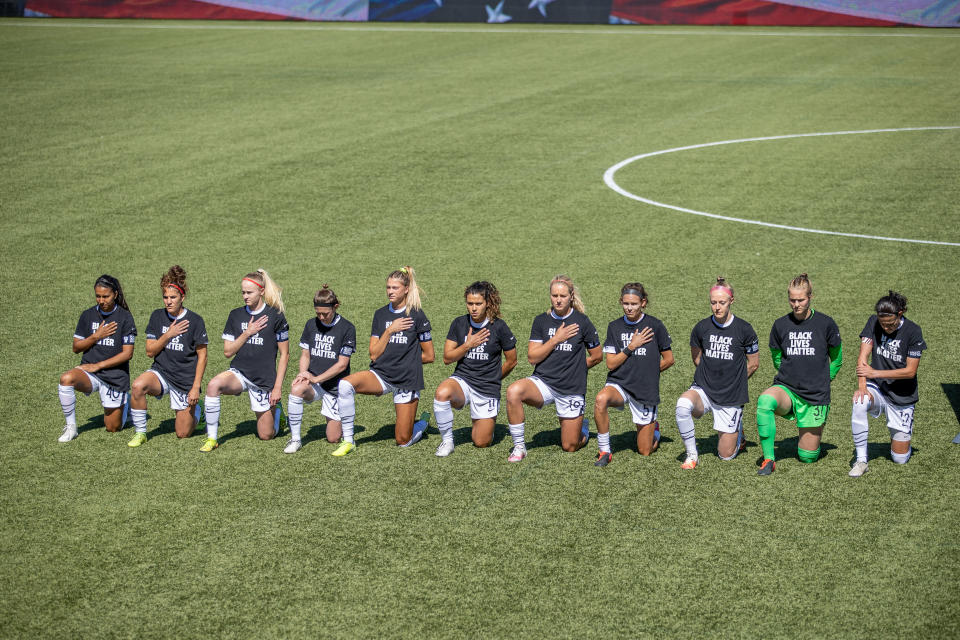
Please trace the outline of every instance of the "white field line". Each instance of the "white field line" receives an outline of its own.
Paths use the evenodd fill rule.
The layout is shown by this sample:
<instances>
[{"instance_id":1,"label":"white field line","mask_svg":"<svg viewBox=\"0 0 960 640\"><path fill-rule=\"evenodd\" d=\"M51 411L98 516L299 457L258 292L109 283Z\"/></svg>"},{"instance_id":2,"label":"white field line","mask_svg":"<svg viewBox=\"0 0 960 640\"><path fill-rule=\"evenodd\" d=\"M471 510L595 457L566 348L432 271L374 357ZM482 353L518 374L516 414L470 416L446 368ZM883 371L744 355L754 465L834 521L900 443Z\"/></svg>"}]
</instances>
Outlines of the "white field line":
<instances>
[{"instance_id":1,"label":"white field line","mask_svg":"<svg viewBox=\"0 0 960 640\"><path fill-rule=\"evenodd\" d=\"M648 199L625 190L616 183L614 177L618 170L636 161L651 157L675 152L740 143L798 138L894 132L940 130L960 130L960 126L935 126L933 127L915 127L795 134L740 139L698 144L651 152L628 158L612 166L605 171L603 178L608 187L628 198L658 207L716 219L794 231L877 240L952 246L960 246L960 243L917 239L899 238L831 231L771 223L715 214L681 207Z\"/></svg>"},{"instance_id":2,"label":"white field line","mask_svg":"<svg viewBox=\"0 0 960 640\"><path fill-rule=\"evenodd\" d=\"M642 36L751 37L820 37L845 38L849 37L910 38L960 38L960 29L927 31L925 27L906 27L917 31L903 32L901 27L879 27L864 31L851 31L836 27L818 30L810 27L786 28L782 31L754 30L750 27L735 27L705 28L701 30L647 27L620 25L615 28L606 27L588 28L565 28L561 25L551 25L540 28L491 25L483 26L426 26L422 23L407 24L306 22L294 24L285 23L254 22L239 24L235 22L223 24L218 21L173 22L165 20L121 20L104 22L59 18L13 18L0 20L0 27L81 28L165 30L206 30L378 32L401 33L483 34L592 35Z\"/></svg>"}]
</instances>

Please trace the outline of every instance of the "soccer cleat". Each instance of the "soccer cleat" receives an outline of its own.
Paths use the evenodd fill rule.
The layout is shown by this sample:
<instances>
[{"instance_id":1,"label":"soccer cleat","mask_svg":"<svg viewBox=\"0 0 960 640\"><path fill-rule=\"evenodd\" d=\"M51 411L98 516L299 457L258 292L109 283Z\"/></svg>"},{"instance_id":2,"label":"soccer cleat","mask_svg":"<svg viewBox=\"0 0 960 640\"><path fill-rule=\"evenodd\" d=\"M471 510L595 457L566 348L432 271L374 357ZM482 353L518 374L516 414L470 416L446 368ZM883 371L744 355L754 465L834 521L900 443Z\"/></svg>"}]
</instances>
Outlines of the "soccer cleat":
<instances>
[{"instance_id":1,"label":"soccer cleat","mask_svg":"<svg viewBox=\"0 0 960 640\"><path fill-rule=\"evenodd\" d=\"M204 442L200 449L201 452L211 452L219 446L217 439L207 437Z\"/></svg>"},{"instance_id":2,"label":"soccer cleat","mask_svg":"<svg viewBox=\"0 0 960 640\"><path fill-rule=\"evenodd\" d=\"M582 421L581 431L581 435L585 444L589 439L589 419L585 416Z\"/></svg>"},{"instance_id":3,"label":"soccer cleat","mask_svg":"<svg viewBox=\"0 0 960 640\"><path fill-rule=\"evenodd\" d=\"M681 469L686 470L690 470L695 469L698 463L698 457L688 455L685 460L681 465Z\"/></svg>"},{"instance_id":4,"label":"soccer cleat","mask_svg":"<svg viewBox=\"0 0 960 640\"><path fill-rule=\"evenodd\" d=\"M660 426L657 420L655 423L653 440L656 445L661 439L661 435Z\"/></svg>"},{"instance_id":5,"label":"soccer cleat","mask_svg":"<svg viewBox=\"0 0 960 640\"><path fill-rule=\"evenodd\" d=\"M454 443L451 441L443 441L438 447L435 454L438 457L446 457L450 455L454 450Z\"/></svg>"},{"instance_id":6,"label":"soccer cleat","mask_svg":"<svg viewBox=\"0 0 960 640\"><path fill-rule=\"evenodd\" d=\"M775 461L771 459L764 459L759 469L758 470L757 475L763 475L761 476L771 475L775 470Z\"/></svg>"},{"instance_id":7,"label":"soccer cleat","mask_svg":"<svg viewBox=\"0 0 960 640\"><path fill-rule=\"evenodd\" d=\"M609 452L600 451L594 464L595 467L605 467L612 462L612 454Z\"/></svg>"},{"instance_id":8,"label":"soccer cleat","mask_svg":"<svg viewBox=\"0 0 960 640\"><path fill-rule=\"evenodd\" d=\"M515 445L512 450L508 458L508 462L520 462L526 457L527 453L526 449L524 445Z\"/></svg>"},{"instance_id":9,"label":"soccer cleat","mask_svg":"<svg viewBox=\"0 0 960 640\"><path fill-rule=\"evenodd\" d=\"M283 450L283 454L291 454L296 452L301 449L302 445L301 440L296 440L291 438L288 442Z\"/></svg>"},{"instance_id":10,"label":"soccer cleat","mask_svg":"<svg viewBox=\"0 0 960 640\"><path fill-rule=\"evenodd\" d=\"M63 430L62 434L57 440L62 443L68 442L76 438L78 434L77 427L74 425L66 425Z\"/></svg>"},{"instance_id":11,"label":"soccer cleat","mask_svg":"<svg viewBox=\"0 0 960 640\"><path fill-rule=\"evenodd\" d=\"M861 477L869 471L868 463L864 461L857 461L853 466L848 474L851 477Z\"/></svg>"},{"instance_id":12,"label":"soccer cleat","mask_svg":"<svg viewBox=\"0 0 960 640\"><path fill-rule=\"evenodd\" d=\"M132 448L141 446L147 442L147 434L143 432L136 432L133 437L128 443L128 446Z\"/></svg>"},{"instance_id":13,"label":"soccer cleat","mask_svg":"<svg viewBox=\"0 0 960 640\"><path fill-rule=\"evenodd\" d=\"M355 443L343 441L340 445L336 450L331 453L332 456L341 457L345 456L356 449Z\"/></svg>"}]
</instances>

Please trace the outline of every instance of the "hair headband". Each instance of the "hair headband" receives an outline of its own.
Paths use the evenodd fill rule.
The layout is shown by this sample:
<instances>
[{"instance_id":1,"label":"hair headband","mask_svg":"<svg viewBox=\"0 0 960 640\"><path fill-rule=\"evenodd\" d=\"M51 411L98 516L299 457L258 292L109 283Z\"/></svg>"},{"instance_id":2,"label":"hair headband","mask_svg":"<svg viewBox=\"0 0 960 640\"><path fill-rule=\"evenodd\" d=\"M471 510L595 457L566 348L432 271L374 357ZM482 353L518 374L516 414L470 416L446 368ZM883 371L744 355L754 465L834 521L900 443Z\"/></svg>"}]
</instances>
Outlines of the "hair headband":
<instances>
[{"instance_id":1,"label":"hair headband","mask_svg":"<svg viewBox=\"0 0 960 640\"><path fill-rule=\"evenodd\" d=\"M264 289L264 285L261 284L252 279L245 277L244 276L243 280L254 284L262 290Z\"/></svg>"},{"instance_id":2,"label":"hair headband","mask_svg":"<svg viewBox=\"0 0 960 640\"><path fill-rule=\"evenodd\" d=\"M635 295L642 299L646 296L639 290L632 288L628 288L630 289L625 289L621 291L621 297L628 295Z\"/></svg>"},{"instance_id":3,"label":"hair headband","mask_svg":"<svg viewBox=\"0 0 960 640\"><path fill-rule=\"evenodd\" d=\"M173 287L179 291L181 295L181 296L185 296L185 292L184 289L177 284L171 282L164 286L169 287Z\"/></svg>"},{"instance_id":4,"label":"hair headband","mask_svg":"<svg viewBox=\"0 0 960 640\"><path fill-rule=\"evenodd\" d=\"M717 290L723 291L728 293L731 298L733 297L733 292L732 288L725 284L717 284L710 288L711 293Z\"/></svg>"}]
</instances>

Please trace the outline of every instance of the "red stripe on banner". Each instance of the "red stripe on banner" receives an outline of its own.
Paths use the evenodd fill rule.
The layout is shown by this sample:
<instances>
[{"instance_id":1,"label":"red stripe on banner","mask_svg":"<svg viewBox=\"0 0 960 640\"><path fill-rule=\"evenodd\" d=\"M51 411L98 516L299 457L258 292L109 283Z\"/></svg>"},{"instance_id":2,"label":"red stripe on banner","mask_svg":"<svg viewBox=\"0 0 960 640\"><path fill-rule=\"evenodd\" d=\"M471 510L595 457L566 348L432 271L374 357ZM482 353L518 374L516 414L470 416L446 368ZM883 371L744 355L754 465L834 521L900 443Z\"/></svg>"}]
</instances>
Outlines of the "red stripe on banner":
<instances>
[{"instance_id":1,"label":"red stripe on banner","mask_svg":"<svg viewBox=\"0 0 960 640\"><path fill-rule=\"evenodd\" d=\"M54 17L69 18L133 18L156 19L262 20L298 20L287 16L264 12L240 9L190 0L28 0L24 8Z\"/></svg>"},{"instance_id":2,"label":"red stripe on banner","mask_svg":"<svg viewBox=\"0 0 960 640\"><path fill-rule=\"evenodd\" d=\"M774 26L894 26L898 23L788 5L762 0L613 0L610 16L642 24L741 25Z\"/></svg>"}]
</instances>

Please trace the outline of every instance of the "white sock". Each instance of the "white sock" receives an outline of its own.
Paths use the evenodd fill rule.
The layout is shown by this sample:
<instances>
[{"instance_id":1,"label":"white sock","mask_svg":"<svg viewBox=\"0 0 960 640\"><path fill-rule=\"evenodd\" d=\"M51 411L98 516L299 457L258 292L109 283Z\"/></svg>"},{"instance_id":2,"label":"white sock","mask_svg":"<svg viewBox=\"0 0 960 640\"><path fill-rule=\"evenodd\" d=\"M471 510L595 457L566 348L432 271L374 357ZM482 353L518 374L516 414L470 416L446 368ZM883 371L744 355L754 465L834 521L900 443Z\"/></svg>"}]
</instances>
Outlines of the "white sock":
<instances>
[{"instance_id":1,"label":"white sock","mask_svg":"<svg viewBox=\"0 0 960 640\"><path fill-rule=\"evenodd\" d=\"M611 452L610 445L610 433L599 433L598 431L597 438L599 451L609 453Z\"/></svg>"},{"instance_id":2,"label":"white sock","mask_svg":"<svg viewBox=\"0 0 960 640\"><path fill-rule=\"evenodd\" d=\"M76 427L76 415L75 411L76 405L76 397L74 387L70 386L58 385L58 394L62 410L64 414L67 426Z\"/></svg>"},{"instance_id":3,"label":"white sock","mask_svg":"<svg viewBox=\"0 0 960 640\"><path fill-rule=\"evenodd\" d=\"M303 398L290 394L288 397L287 419L291 434L291 439L297 441L301 441L301 428L304 404Z\"/></svg>"},{"instance_id":4,"label":"white sock","mask_svg":"<svg viewBox=\"0 0 960 640\"><path fill-rule=\"evenodd\" d=\"M131 409L130 412L133 424L137 433L147 433L147 410Z\"/></svg>"},{"instance_id":5,"label":"white sock","mask_svg":"<svg viewBox=\"0 0 960 640\"><path fill-rule=\"evenodd\" d=\"M681 397L677 400L676 411L676 422L688 456L697 459L698 455L695 437L695 427L692 415L693 404L689 399Z\"/></svg>"},{"instance_id":6,"label":"white sock","mask_svg":"<svg viewBox=\"0 0 960 640\"><path fill-rule=\"evenodd\" d=\"M204 407L206 422L207 437L215 440L217 439L220 410L220 405L221 401L219 396L215 397L205 396L204 401Z\"/></svg>"},{"instance_id":7,"label":"white sock","mask_svg":"<svg viewBox=\"0 0 960 640\"><path fill-rule=\"evenodd\" d=\"M898 464L906 464L909 460L912 454L912 447L910 447L906 453L895 453L891 445L891 457L894 462Z\"/></svg>"},{"instance_id":8,"label":"white sock","mask_svg":"<svg viewBox=\"0 0 960 640\"><path fill-rule=\"evenodd\" d=\"M443 442L453 443L453 429L454 415L449 401L442 401L434 400L433 406L437 425L442 437Z\"/></svg>"},{"instance_id":9,"label":"white sock","mask_svg":"<svg viewBox=\"0 0 960 640\"><path fill-rule=\"evenodd\" d=\"M353 386L345 380L340 380L338 387L338 408L340 415L342 430L342 437L344 442L354 443L355 396L355 390Z\"/></svg>"},{"instance_id":10,"label":"white sock","mask_svg":"<svg viewBox=\"0 0 960 640\"><path fill-rule=\"evenodd\" d=\"M870 407L870 401L853 402L852 408L851 421L853 440L856 453L856 458L858 462L868 462L868 433L869 429L868 418L868 411Z\"/></svg>"},{"instance_id":11,"label":"white sock","mask_svg":"<svg viewBox=\"0 0 960 640\"><path fill-rule=\"evenodd\" d=\"M508 424L510 434L513 440L515 446L523 446L525 449L524 430L525 423L522 422L518 424Z\"/></svg>"}]
</instances>

